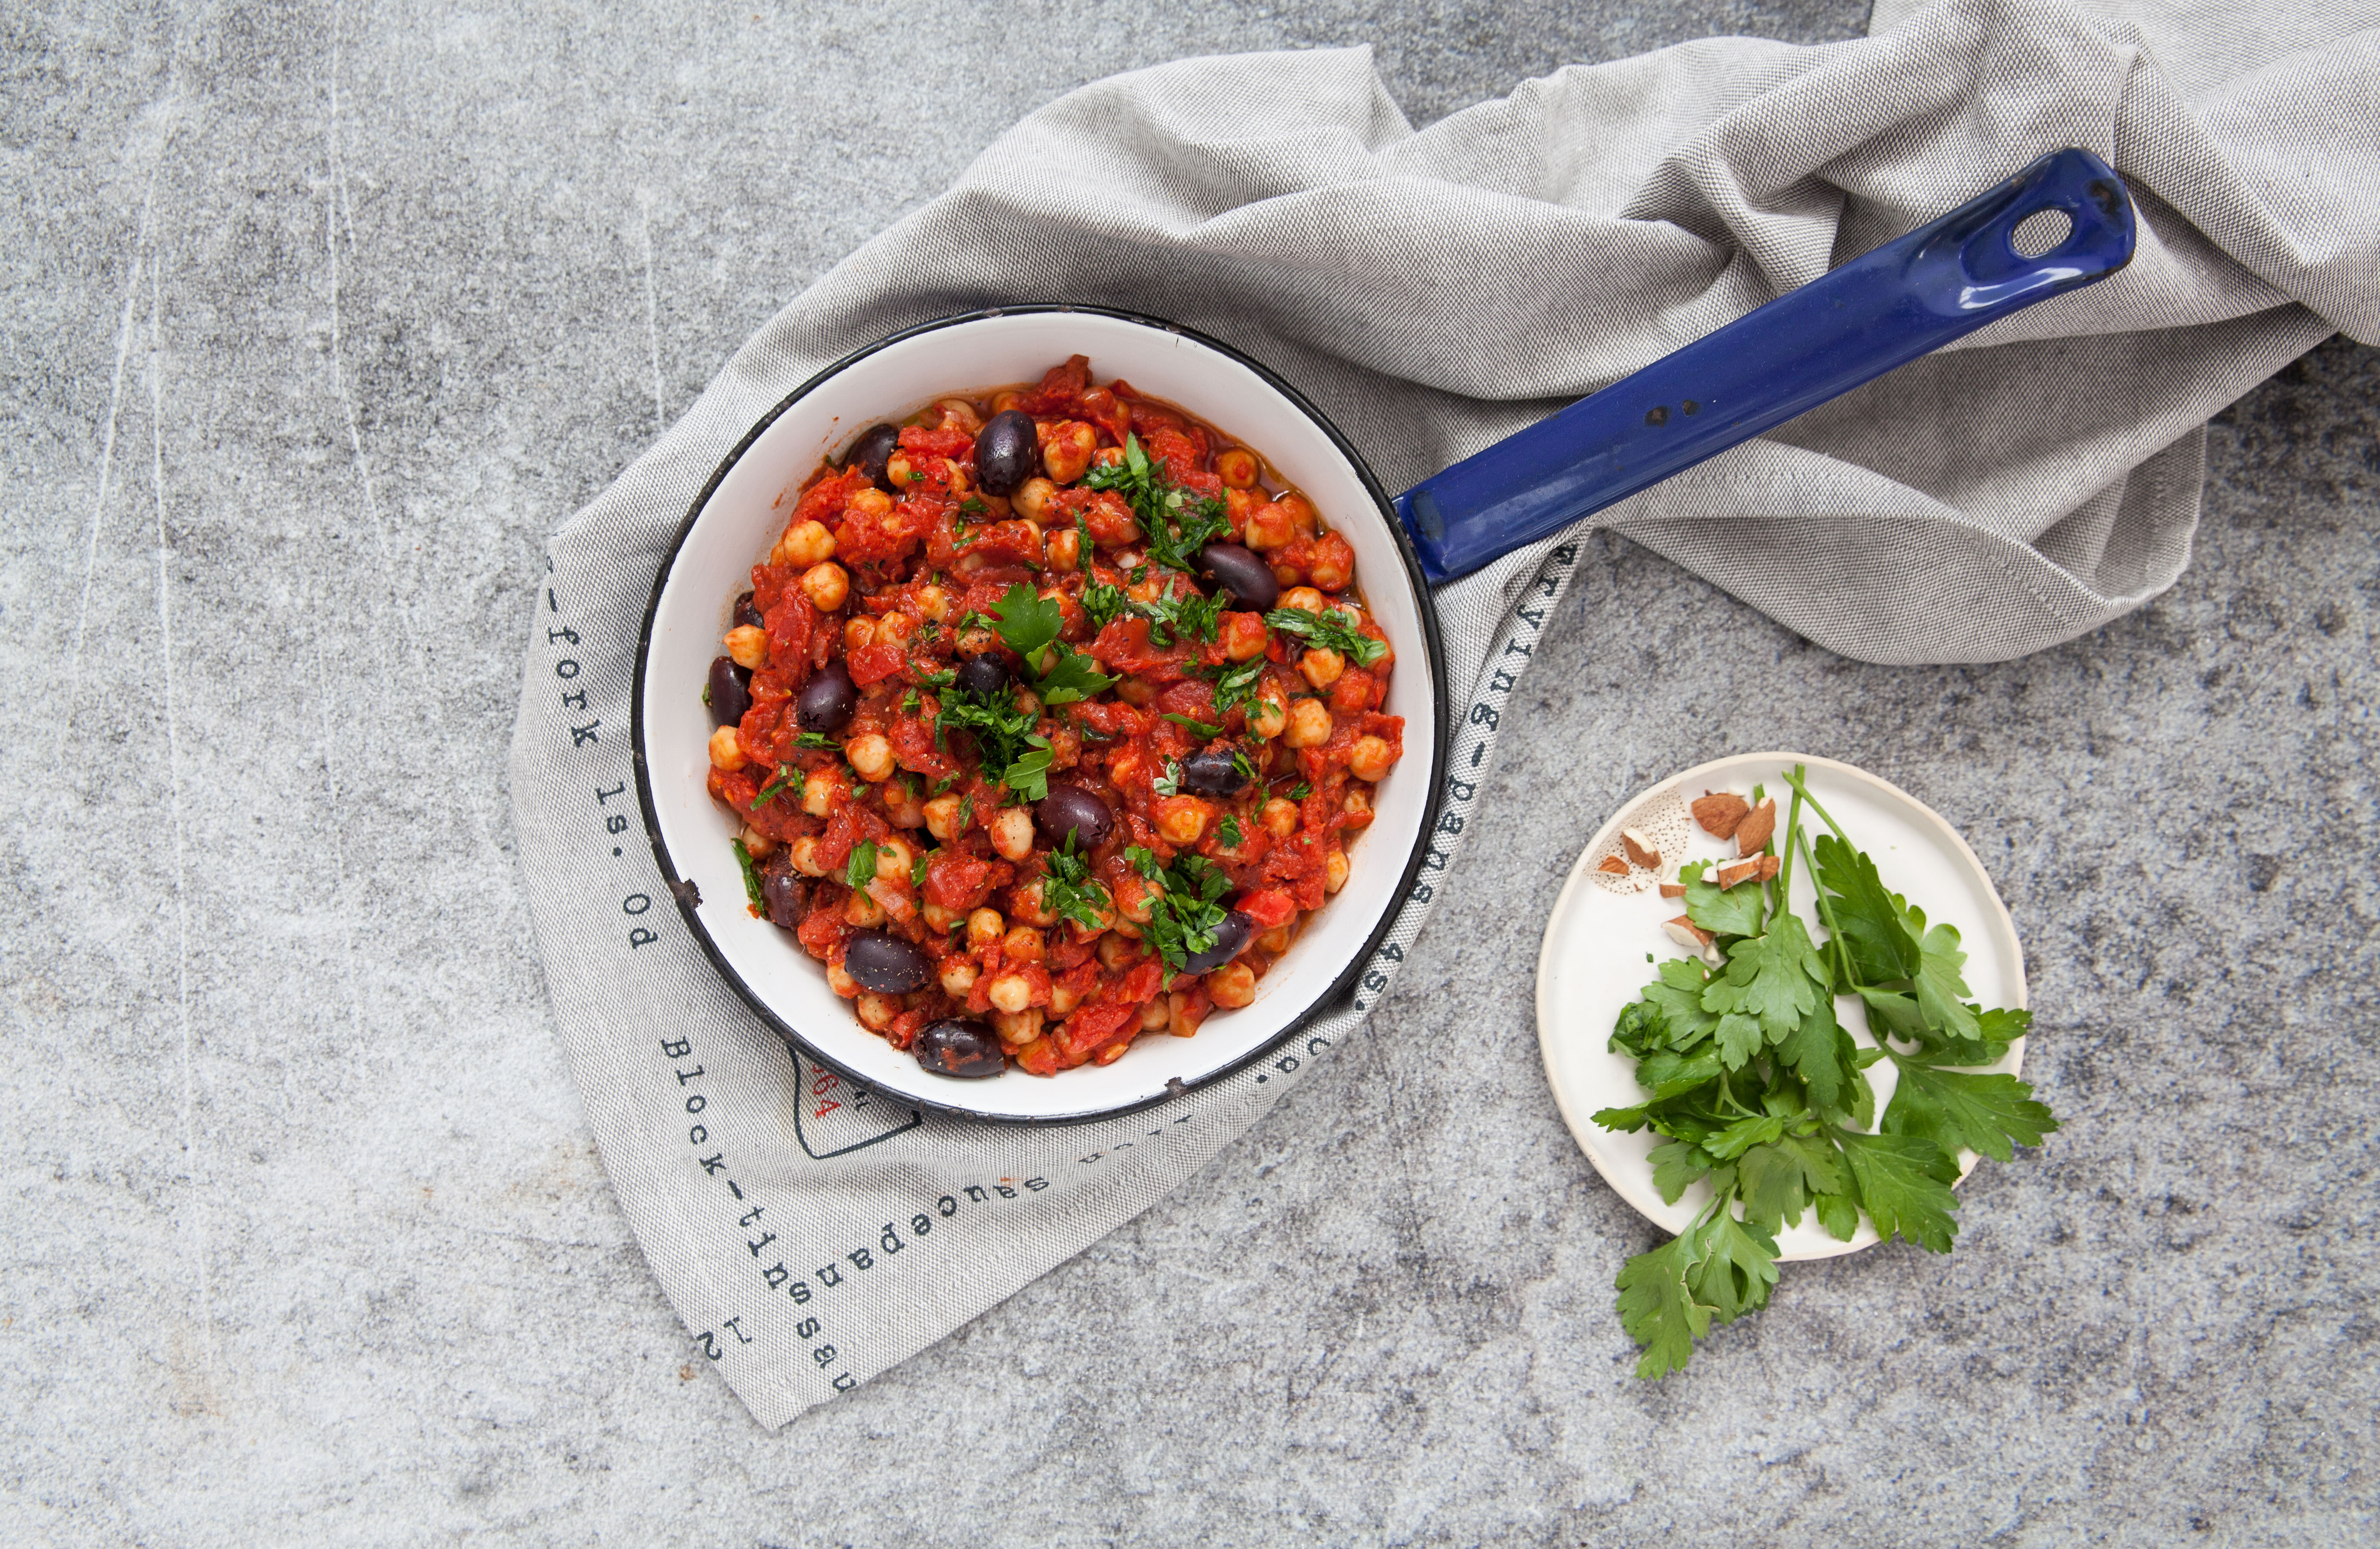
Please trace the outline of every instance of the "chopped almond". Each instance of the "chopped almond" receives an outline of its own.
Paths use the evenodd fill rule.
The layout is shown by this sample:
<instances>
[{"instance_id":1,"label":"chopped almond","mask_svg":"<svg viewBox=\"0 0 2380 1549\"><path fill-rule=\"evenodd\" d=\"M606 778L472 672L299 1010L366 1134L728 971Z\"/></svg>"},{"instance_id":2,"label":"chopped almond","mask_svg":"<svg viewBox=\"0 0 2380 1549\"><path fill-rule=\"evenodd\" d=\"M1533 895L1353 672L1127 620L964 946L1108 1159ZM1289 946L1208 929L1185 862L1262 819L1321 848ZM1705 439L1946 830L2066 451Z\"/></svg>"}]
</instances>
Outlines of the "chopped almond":
<instances>
[{"instance_id":1,"label":"chopped almond","mask_svg":"<svg viewBox=\"0 0 2380 1549\"><path fill-rule=\"evenodd\" d=\"M1689 805L1695 821L1707 832L1722 840L1731 837L1752 808L1742 797L1730 793L1706 793Z\"/></svg>"},{"instance_id":2,"label":"chopped almond","mask_svg":"<svg viewBox=\"0 0 2380 1549\"><path fill-rule=\"evenodd\" d=\"M1626 877L1631 872L1628 863L1616 854L1606 858L1595 868L1599 872Z\"/></svg>"},{"instance_id":3,"label":"chopped almond","mask_svg":"<svg viewBox=\"0 0 2380 1549\"><path fill-rule=\"evenodd\" d=\"M1715 879L1718 887L1723 890L1729 889L1745 879L1755 879L1760 877L1762 866L1760 858L1752 858L1731 863L1723 863L1716 869Z\"/></svg>"},{"instance_id":4,"label":"chopped almond","mask_svg":"<svg viewBox=\"0 0 2380 1549\"><path fill-rule=\"evenodd\" d=\"M1636 865L1657 870L1660 866L1662 859L1660 852L1653 846L1649 839L1641 829L1628 828L1621 830L1621 841L1629 861Z\"/></svg>"},{"instance_id":5,"label":"chopped almond","mask_svg":"<svg viewBox=\"0 0 2380 1549\"><path fill-rule=\"evenodd\" d=\"M1762 857L1760 861L1760 879L1765 881L1775 878L1781 868L1781 858L1772 853Z\"/></svg>"},{"instance_id":6,"label":"chopped almond","mask_svg":"<svg viewBox=\"0 0 2380 1549\"><path fill-rule=\"evenodd\" d=\"M1711 934L1695 926L1688 915L1682 914L1663 923L1663 928L1680 946L1697 951L1710 945L1714 939Z\"/></svg>"},{"instance_id":7,"label":"chopped almond","mask_svg":"<svg viewBox=\"0 0 2380 1549\"><path fill-rule=\"evenodd\" d=\"M1737 841L1739 856L1755 855L1772 840L1776 824L1776 804L1773 798L1751 810L1735 829L1733 836Z\"/></svg>"},{"instance_id":8,"label":"chopped almond","mask_svg":"<svg viewBox=\"0 0 2380 1549\"><path fill-rule=\"evenodd\" d=\"M1659 896L1665 899L1683 898L1686 889L1682 883L1664 882L1658 885Z\"/></svg>"}]
</instances>

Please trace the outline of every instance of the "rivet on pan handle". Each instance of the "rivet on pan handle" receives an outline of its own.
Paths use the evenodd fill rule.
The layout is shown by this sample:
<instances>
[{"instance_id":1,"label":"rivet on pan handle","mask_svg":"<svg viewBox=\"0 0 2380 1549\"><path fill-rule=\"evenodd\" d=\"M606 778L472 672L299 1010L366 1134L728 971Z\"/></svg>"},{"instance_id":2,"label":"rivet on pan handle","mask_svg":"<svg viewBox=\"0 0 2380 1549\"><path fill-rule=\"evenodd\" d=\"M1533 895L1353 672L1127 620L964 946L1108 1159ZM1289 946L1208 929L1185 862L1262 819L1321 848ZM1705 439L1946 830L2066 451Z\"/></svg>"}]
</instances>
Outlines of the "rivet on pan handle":
<instances>
[{"instance_id":1,"label":"rivet on pan handle","mask_svg":"<svg viewBox=\"0 0 2380 1549\"><path fill-rule=\"evenodd\" d=\"M1394 502L1433 584L1460 576L2014 311L2113 274L2131 260L2136 240L2133 207L2119 175L2089 151L2072 148L2049 154L1975 200L1778 299L1414 487ZM2035 258L2020 254L2012 241L2017 225L2036 213L2061 211L2072 224L2063 239Z\"/></svg>"}]
</instances>

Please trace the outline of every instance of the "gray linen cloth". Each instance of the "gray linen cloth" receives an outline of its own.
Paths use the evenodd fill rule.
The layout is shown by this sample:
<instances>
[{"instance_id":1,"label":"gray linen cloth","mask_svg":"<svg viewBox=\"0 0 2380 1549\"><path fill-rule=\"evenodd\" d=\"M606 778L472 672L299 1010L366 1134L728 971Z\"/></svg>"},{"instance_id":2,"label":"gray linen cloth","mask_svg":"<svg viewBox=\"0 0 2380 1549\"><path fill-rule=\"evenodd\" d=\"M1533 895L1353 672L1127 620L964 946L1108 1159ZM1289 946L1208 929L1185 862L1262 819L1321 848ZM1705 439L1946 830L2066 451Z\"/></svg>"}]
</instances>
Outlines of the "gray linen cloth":
<instances>
[{"instance_id":1,"label":"gray linen cloth","mask_svg":"<svg viewBox=\"0 0 2380 1549\"><path fill-rule=\"evenodd\" d=\"M1163 314L1229 340L1287 375L1353 436L1390 489L1399 489L1943 211L2054 148L2089 147L2126 175L2143 218L2137 259L2115 280L2034 308L1609 510L1598 519L1841 654L1886 663L1999 660L2085 633L2167 587L2190 559L2207 417L2335 330L2380 343L2380 16L2343 4L2249 13L1952 0L1901 17L1888 0L1875 37L1820 48L1724 38L1554 75L1414 132L1359 49L1191 60L1091 84L1026 118L989 149L953 188L861 248L747 343L677 426L555 536L528 652L511 775L521 855L557 1021L594 1135L641 1249L700 1349L762 1423L776 1424L927 1346L1148 1206L1245 1129L1361 1023L1427 915L1431 877L1455 856L1502 706L1575 562L1575 535L1538 544L1439 592L1458 723L1447 817L1428 869L1359 993L1255 1068L1143 1116L1034 1131L922 1117L793 1057L713 974L675 912L638 827L627 734L632 660L652 575L694 493L757 418L821 366L893 329L987 304L1073 299Z\"/></svg>"}]
</instances>

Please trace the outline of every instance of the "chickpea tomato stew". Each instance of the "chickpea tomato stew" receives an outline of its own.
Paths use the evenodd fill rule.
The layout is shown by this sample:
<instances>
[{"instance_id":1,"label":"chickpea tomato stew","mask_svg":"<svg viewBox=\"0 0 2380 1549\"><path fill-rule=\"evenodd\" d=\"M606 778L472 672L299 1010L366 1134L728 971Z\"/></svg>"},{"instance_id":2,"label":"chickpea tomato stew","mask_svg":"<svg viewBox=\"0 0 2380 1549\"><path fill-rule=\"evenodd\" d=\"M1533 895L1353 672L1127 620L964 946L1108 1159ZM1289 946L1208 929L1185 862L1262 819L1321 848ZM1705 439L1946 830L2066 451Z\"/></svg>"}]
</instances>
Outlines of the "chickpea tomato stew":
<instances>
[{"instance_id":1,"label":"chickpea tomato stew","mask_svg":"<svg viewBox=\"0 0 2380 1549\"><path fill-rule=\"evenodd\" d=\"M754 914L794 934L865 1026L940 1075L976 1077L1112 1063L1144 1033L1191 1037L1213 1010L1249 1006L1264 975L1348 877L1347 841L1372 822L1374 788L1402 753L1402 719L1380 714L1395 654L1359 600L1353 547L1249 448L1119 380L1098 385L1077 355L1031 386L943 399L903 425L875 424L802 485L781 539L752 574L703 692L714 720L708 790L743 826L735 842Z\"/></svg>"}]
</instances>

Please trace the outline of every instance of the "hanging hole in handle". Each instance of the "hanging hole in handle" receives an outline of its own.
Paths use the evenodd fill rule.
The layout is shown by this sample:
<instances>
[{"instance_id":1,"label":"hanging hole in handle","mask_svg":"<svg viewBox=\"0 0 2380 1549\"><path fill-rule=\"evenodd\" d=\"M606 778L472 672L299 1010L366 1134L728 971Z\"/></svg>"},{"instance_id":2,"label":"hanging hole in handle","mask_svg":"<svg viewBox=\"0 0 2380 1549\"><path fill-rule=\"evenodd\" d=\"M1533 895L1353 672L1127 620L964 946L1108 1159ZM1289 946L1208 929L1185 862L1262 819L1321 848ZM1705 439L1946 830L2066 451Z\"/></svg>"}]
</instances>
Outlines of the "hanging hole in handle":
<instances>
[{"instance_id":1,"label":"hanging hole in handle","mask_svg":"<svg viewBox=\"0 0 2380 1549\"><path fill-rule=\"evenodd\" d=\"M2044 209L2025 217L2010 233L2010 247L2019 257L2029 260L2037 259L2058 248L2072 235L2074 224L2070 215L2061 209Z\"/></svg>"}]
</instances>

